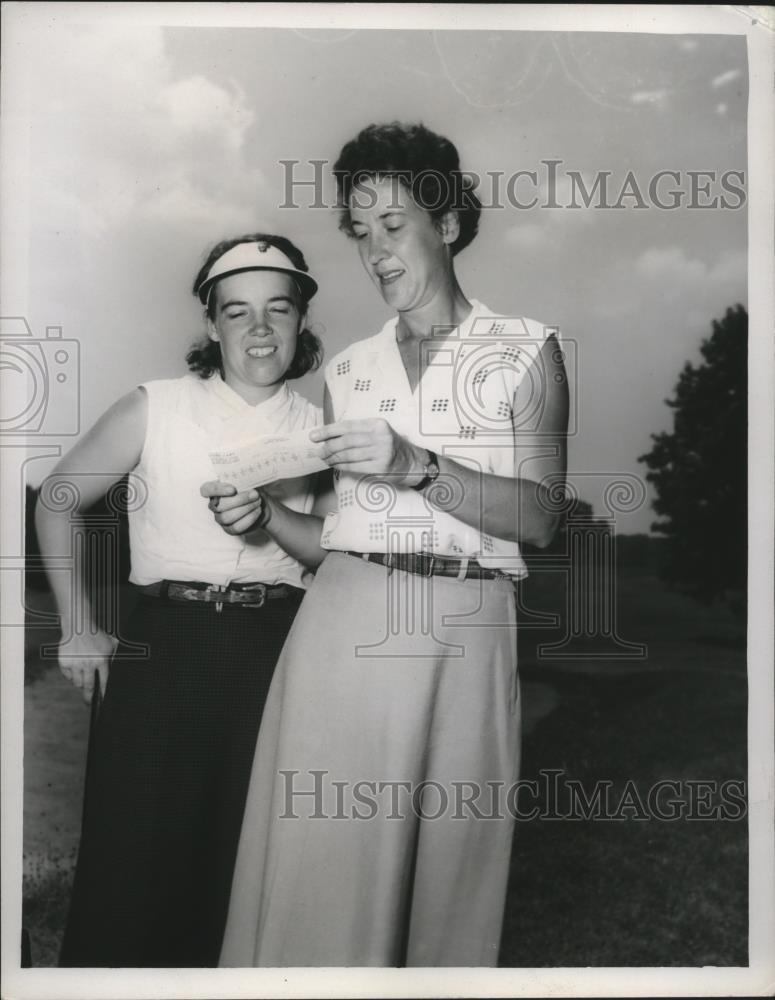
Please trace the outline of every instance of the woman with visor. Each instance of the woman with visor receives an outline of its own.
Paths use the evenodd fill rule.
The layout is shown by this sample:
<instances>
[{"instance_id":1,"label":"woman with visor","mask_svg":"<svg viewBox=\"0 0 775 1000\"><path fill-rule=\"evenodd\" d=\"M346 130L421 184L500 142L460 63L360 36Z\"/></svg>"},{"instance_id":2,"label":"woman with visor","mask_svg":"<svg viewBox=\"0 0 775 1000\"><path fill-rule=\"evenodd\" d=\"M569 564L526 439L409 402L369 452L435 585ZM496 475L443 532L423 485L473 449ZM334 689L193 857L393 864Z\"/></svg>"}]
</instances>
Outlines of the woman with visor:
<instances>
[{"instance_id":1,"label":"woman with visor","mask_svg":"<svg viewBox=\"0 0 775 1000\"><path fill-rule=\"evenodd\" d=\"M138 599L124 638L147 653L143 659L131 658L95 623L82 578L66 582L54 571L51 580L67 637L75 611L84 615L88 628L60 647L60 670L91 699L96 671L106 692L94 732L78 862L60 961L62 966L205 967L217 964L248 781L260 720L276 661L310 578L302 548L282 548L255 524L248 534L230 537L219 529L198 493L202 480L213 474L209 455L214 443L250 435L285 434L319 425L321 411L291 389L288 382L320 364L320 344L305 326L307 307L317 287L299 250L284 237L260 233L228 239L211 249L192 289L206 309L207 338L187 355L190 373L180 378L149 381L116 402L56 468L43 487L36 520L43 554L52 559L69 551L71 522L128 472L140 501L129 510L131 577ZM313 508L313 481L300 477L274 487L291 516L305 517ZM78 510L73 514L45 501L68 482L77 486Z\"/></svg>"}]
</instances>

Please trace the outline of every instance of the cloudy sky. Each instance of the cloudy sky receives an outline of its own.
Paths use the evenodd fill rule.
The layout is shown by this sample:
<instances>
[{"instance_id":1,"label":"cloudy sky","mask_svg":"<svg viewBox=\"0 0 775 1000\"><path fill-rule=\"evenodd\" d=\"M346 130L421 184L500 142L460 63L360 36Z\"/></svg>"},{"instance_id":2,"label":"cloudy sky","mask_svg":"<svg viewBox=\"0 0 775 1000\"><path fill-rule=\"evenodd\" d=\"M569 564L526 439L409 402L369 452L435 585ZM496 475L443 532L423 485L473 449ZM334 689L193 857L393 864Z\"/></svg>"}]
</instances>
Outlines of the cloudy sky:
<instances>
[{"instance_id":1,"label":"cloudy sky","mask_svg":"<svg viewBox=\"0 0 775 1000\"><path fill-rule=\"evenodd\" d=\"M600 512L601 484L620 473L643 474L635 458L650 448L650 434L671 425L666 405L684 360L697 360L699 344L726 307L746 300L746 209L688 208L691 170L717 173L701 203L724 194L719 178L726 171L745 171L748 77L744 36L501 31L349 30L135 26L108 18L76 24L51 15L15 37L14 75L4 81L28 141L29 215L26 237L27 290L3 301L4 315L26 315L36 335L55 324L81 345L81 426L86 427L118 396L145 379L181 374L186 347L203 329L190 285L206 250L219 238L257 229L285 232L302 248L321 286L311 317L330 357L347 343L377 331L388 315L330 209L312 209L309 189L300 189L298 209L281 208L286 178L280 160L299 159L299 177L311 177L313 158L334 161L343 143L370 121L419 120L456 142L463 167L484 176L483 201L493 198L487 174L537 171L537 191L524 178L516 192L524 204L537 192L540 206L527 210L510 205L485 209L478 239L457 259L463 290L498 311L558 325L574 356L575 431L570 448L571 479ZM589 186L601 171L609 171L609 202L615 202L630 170L646 202L623 197L620 208L569 208L569 171L577 171ZM672 188L683 190L683 206L660 210L648 198L649 180L666 169L681 175L660 185L663 202ZM555 209L541 207L547 196L545 160L559 160ZM622 531L647 530L654 513L646 507L619 520ZM317 402L323 385L319 374L299 384ZM323 196L330 200L334 186L327 171Z\"/></svg>"}]
</instances>

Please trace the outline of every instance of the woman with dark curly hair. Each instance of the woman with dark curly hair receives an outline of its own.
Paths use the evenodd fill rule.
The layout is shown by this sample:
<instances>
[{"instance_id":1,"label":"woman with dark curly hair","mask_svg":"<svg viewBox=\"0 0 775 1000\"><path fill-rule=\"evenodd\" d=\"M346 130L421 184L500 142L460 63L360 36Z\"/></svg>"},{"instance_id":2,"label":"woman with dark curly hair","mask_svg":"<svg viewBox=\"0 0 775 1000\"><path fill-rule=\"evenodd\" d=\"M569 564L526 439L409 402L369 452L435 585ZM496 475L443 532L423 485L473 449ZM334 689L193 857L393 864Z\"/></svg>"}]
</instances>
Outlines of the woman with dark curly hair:
<instances>
[{"instance_id":1,"label":"woman with dark curly hair","mask_svg":"<svg viewBox=\"0 0 775 1000\"><path fill-rule=\"evenodd\" d=\"M303 547L282 548L256 524L246 536L223 534L198 494L201 481L213 473L209 455L215 442L251 435L284 434L320 424L320 410L290 388L287 381L320 364L320 344L304 326L308 304L317 287L298 248L282 237L259 233L229 239L213 248L196 278L193 290L206 309L207 338L187 355L191 373L180 378L150 381L121 398L59 464L42 488L42 496L72 480L83 510L128 472L142 501L129 510L131 576L138 599L125 638L146 651L144 659L130 659L94 621L82 581L50 577L67 636L74 611L82 611L88 626L60 651L60 670L91 699L97 671L106 694L94 729L78 863L60 961L63 966L195 967L217 965L250 769L265 699L279 654L308 582ZM52 559L69 551L72 514L38 504L38 528L43 554ZM273 486L291 516L303 518L313 509L313 482L299 478Z\"/></svg>"},{"instance_id":2,"label":"woman with dark curly hair","mask_svg":"<svg viewBox=\"0 0 775 1000\"><path fill-rule=\"evenodd\" d=\"M220 964L230 966L493 966L497 961L509 865L520 744L514 582L527 574L520 545L547 545L558 524L546 491L564 480L568 397L562 357L553 334L534 320L501 316L463 293L453 259L476 235L481 208L452 143L423 127L395 124L368 127L344 147L335 168L341 204L341 227L354 241L367 275L396 314L375 336L355 342L326 366L325 426L311 433L335 471L337 507L321 524L310 518L304 530L320 536L322 562L279 660L258 739ZM240 530L252 517L249 498L209 484L208 495L221 495L217 520L228 530Z\"/></svg>"}]
</instances>

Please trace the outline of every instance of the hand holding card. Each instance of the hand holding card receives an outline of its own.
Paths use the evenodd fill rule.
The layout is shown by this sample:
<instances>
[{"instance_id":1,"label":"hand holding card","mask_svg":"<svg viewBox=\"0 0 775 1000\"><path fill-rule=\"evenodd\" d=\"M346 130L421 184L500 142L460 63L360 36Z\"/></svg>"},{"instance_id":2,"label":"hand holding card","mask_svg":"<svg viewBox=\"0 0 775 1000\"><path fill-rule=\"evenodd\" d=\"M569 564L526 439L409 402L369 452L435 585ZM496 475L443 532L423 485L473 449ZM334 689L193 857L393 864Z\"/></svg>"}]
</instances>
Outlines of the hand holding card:
<instances>
[{"instance_id":1,"label":"hand holding card","mask_svg":"<svg viewBox=\"0 0 775 1000\"><path fill-rule=\"evenodd\" d=\"M235 486L238 492L280 480L305 476L328 468L327 464L321 457L321 445L310 441L308 428L286 435L269 435L239 442L210 452L209 456L218 479Z\"/></svg>"}]
</instances>

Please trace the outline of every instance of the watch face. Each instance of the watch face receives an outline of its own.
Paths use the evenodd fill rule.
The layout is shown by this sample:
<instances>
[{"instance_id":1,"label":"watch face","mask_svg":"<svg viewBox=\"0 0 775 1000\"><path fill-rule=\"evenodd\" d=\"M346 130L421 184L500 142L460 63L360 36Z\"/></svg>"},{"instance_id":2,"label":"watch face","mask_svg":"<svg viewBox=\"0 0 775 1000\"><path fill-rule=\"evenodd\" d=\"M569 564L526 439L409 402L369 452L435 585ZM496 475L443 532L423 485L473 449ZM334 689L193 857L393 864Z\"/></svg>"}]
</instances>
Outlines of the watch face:
<instances>
[{"instance_id":1,"label":"watch face","mask_svg":"<svg viewBox=\"0 0 775 1000\"><path fill-rule=\"evenodd\" d=\"M435 454L429 451L429 460L423 465L423 476L419 483L415 484L410 488L421 491L434 483L440 474L440 471Z\"/></svg>"}]
</instances>

